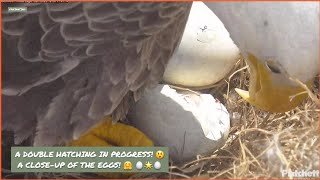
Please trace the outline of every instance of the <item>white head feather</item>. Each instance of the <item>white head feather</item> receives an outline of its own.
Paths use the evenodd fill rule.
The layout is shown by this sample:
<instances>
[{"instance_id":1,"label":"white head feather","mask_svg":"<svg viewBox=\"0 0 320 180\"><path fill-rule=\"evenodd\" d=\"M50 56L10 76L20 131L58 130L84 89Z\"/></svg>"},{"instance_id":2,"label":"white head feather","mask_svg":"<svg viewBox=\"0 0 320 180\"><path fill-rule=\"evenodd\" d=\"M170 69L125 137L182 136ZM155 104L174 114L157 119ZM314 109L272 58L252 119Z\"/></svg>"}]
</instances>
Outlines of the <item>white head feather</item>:
<instances>
[{"instance_id":1,"label":"white head feather","mask_svg":"<svg viewBox=\"0 0 320 180\"><path fill-rule=\"evenodd\" d=\"M248 52L253 54L260 60L266 60L271 59L281 64L284 69L292 76L297 78L304 82L311 79L318 72L319 62L319 2L236 2L230 3L226 2L220 3L206 2L206 4L220 19L223 22L231 37L245 56Z\"/></svg>"}]
</instances>

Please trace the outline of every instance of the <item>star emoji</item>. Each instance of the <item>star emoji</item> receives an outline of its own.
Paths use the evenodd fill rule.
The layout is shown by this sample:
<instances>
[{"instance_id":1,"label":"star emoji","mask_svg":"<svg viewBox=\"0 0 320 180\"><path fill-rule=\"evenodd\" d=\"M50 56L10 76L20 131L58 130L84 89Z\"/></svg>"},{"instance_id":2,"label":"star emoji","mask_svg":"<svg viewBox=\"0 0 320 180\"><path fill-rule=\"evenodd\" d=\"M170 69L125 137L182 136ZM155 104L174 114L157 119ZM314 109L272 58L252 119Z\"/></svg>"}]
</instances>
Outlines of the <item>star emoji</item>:
<instances>
[{"instance_id":1,"label":"star emoji","mask_svg":"<svg viewBox=\"0 0 320 180\"><path fill-rule=\"evenodd\" d=\"M147 169L151 169L153 167L151 163L148 161L147 161L144 167Z\"/></svg>"}]
</instances>

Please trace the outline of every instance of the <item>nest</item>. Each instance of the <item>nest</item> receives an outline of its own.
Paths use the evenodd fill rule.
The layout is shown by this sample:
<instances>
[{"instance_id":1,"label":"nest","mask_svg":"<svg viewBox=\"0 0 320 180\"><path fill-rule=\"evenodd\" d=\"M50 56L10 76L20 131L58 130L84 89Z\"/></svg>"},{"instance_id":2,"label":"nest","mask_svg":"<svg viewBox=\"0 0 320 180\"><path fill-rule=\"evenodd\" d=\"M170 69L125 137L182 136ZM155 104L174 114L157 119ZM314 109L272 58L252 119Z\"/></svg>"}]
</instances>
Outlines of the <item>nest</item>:
<instances>
[{"instance_id":1,"label":"nest","mask_svg":"<svg viewBox=\"0 0 320 180\"><path fill-rule=\"evenodd\" d=\"M177 165L172 162L168 173L147 173L135 174L130 178L217 178L222 179L233 178L278 178L283 177L281 170L289 170L293 171L298 170L311 171L319 169L319 136L318 132L319 128L319 99L318 95L319 81L317 76L313 90L306 90L310 97L302 104L289 112L283 113L266 113L252 106L239 97L235 92L234 88L248 89L249 81L249 73L243 60L239 60L235 68L228 77L209 89L203 91L210 92L213 96L218 98L227 108L231 116L231 128L227 142L224 146L207 157L197 156L196 160L183 164ZM94 174L84 174L70 173L59 174L55 173L35 174L24 174L23 177L16 174L14 175L3 169L6 178L22 178L24 177L35 178L106 178ZM303 86L302 82L297 83ZM5 153L6 149L2 151Z\"/></svg>"},{"instance_id":2,"label":"nest","mask_svg":"<svg viewBox=\"0 0 320 180\"><path fill-rule=\"evenodd\" d=\"M209 92L219 99L225 105L229 112L231 117L231 129L226 143L223 147L206 157L198 156L196 160L180 165L171 164L170 168L170 172L166 174L138 174L131 178L213 178L224 179L255 178L289 178L291 177L282 175L282 170L293 171L311 171L319 169L319 156L320 152L319 131L319 111L320 113L318 92L319 86L319 76L315 80L315 84L312 90L307 89L307 87L299 81L289 77L292 81L296 81L300 85L305 88L310 97L302 104L289 112L283 113L269 113L259 110L248 103L236 94L234 88L248 89L249 83L249 73L247 67L242 59L240 59L233 70L228 77L204 92Z\"/></svg>"}]
</instances>

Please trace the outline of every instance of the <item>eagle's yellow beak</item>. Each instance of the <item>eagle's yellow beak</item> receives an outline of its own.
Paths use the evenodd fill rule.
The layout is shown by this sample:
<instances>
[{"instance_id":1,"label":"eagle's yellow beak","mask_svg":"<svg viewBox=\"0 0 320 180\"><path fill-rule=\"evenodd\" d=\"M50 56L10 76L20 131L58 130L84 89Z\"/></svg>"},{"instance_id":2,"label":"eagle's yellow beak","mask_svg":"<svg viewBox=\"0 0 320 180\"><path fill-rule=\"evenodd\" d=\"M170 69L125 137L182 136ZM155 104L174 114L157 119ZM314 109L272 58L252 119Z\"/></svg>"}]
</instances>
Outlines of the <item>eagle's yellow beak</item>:
<instances>
[{"instance_id":1,"label":"eagle's yellow beak","mask_svg":"<svg viewBox=\"0 0 320 180\"><path fill-rule=\"evenodd\" d=\"M260 61L253 55L249 54L247 59L247 63L249 66L250 77L249 88L249 92L239 89L235 89L238 94L244 99L248 102L257 107L263 110L271 112L285 112L291 110L300 104L303 100L307 98L307 93L302 93L306 90L298 86L295 86L289 83L288 84L289 79L285 82L281 83L273 81L278 77L267 67L267 65ZM312 83L310 82L306 84L311 87ZM281 73L280 71L276 73Z\"/></svg>"}]
</instances>

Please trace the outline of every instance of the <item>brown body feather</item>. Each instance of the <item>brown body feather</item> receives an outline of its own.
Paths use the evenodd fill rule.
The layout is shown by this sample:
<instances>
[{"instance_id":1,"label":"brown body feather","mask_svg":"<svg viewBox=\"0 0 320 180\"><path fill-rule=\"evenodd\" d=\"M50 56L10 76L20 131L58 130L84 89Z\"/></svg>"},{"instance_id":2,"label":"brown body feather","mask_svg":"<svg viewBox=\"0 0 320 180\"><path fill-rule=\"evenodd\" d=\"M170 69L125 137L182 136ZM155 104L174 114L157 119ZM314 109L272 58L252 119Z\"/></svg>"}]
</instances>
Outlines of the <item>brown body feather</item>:
<instances>
[{"instance_id":1,"label":"brown body feather","mask_svg":"<svg viewBox=\"0 0 320 180\"><path fill-rule=\"evenodd\" d=\"M131 97L137 100L143 91L158 83L161 79L168 61L181 39L192 3L173 2L167 3L144 2L128 3L95 3L2 3L3 41L3 89L3 128L13 130L16 134L16 141L19 142L36 132L34 145L52 145L66 142L78 136L100 120L103 116L113 114L114 120L119 120L126 115ZM14 6L27 6L27 13L8 13L6 8Z\"/></svg>"}]
</instances>

